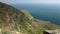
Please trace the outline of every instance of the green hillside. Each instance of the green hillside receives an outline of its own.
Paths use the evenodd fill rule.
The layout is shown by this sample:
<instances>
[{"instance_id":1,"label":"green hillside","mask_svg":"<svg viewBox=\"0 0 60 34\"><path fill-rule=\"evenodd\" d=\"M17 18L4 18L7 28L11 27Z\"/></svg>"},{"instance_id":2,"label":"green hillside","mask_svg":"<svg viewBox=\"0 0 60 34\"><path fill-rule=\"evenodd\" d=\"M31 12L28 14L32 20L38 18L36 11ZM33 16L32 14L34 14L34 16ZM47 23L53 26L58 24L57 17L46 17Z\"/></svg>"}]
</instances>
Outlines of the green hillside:
<instances>
[{"instance_id":1,"label":"green hillside","mask_svg":"<svg viewBox=\"0 0 60 34\"><path fill-rule=\"evenodd\" d=\"M17 9L7 4L0 2L0 25L1 33L4 34L8 34L13 31L16 33L16 32L20 32L18 33L22 34L20 33L25 34L43 34L43 32L45 29L52 30L56 29L60 29L60 26L54 24L50 24L52 23L48 21L39 20L33 17L27 10L23 9Z\"/></svg>"}]
</instances>

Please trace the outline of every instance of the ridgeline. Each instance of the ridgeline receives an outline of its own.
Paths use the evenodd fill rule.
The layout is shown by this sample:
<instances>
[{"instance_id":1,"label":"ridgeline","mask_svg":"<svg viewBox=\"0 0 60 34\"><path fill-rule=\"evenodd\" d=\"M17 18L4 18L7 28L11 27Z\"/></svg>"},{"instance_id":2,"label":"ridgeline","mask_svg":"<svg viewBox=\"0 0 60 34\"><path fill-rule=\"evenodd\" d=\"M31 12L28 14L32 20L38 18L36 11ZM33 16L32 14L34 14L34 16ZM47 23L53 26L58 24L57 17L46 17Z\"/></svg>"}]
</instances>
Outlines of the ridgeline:
<instances>
[{"instance_id":1,"label":"ridgeline","mask_svg":"<svg viewBox=\"0 0 60 34\"><path fill-rule=\"evenodd\" d=\"M0 2L0 33L5 34L11 34L11 32L18 34L43 34L43 31L47 29L47 30L51 30L60 29L60 26L50 23L52 22L47 21L39 20L33 17L27 10L23 9L18 9L11 6L7 4Z\"/></svg>"}]
</instances>

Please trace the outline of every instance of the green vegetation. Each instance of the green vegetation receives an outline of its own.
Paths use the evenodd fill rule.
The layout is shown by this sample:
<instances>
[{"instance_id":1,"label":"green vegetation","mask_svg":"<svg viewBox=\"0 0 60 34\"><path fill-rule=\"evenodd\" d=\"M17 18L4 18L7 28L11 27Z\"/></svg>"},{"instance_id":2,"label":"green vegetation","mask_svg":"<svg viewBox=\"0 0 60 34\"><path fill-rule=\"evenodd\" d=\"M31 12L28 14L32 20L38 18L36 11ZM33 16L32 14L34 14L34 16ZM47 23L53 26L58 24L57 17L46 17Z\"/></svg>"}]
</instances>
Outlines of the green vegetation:
<instances>
[{"instance_id":1,"label":"green vegetation","mask_svg":"<svg viewBox=\"0 0 60 34\"><path fill-rule=\"evenodd\" d=\"M43 32L45 29L52 30L56 29L60 29L60 26L53 24L52 25L49 21L45 21L36 19L32 16L31 17L31 13L30 15L25 9L17 9L11 6L0 2L0 6L1 4L0 9L0 28L4 30L3 31L5 30L10 32L11 31L18 31L24 34L24 33L29 34L43 34ZM4 34L7 34L7 32L4 32Z\"/></svg>"}]
</instances>

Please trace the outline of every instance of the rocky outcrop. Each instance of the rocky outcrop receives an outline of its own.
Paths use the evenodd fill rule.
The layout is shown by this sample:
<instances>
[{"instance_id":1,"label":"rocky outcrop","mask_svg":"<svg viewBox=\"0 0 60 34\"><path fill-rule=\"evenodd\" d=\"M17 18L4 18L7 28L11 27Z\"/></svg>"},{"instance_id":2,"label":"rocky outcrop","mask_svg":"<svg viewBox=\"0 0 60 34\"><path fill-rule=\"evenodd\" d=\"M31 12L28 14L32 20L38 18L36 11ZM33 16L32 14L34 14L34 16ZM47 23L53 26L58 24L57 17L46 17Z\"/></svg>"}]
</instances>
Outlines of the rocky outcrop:
<instances>
[{"instance_id":1,"label":"rocky outcrop","mask_svg":"<svg viewBox=\"0 0 60 34\"><path fill-rule=\"evenodd\" d=\"M59 29L55 30L46 30L42 32L45 34L60 34L60 29L58 30Z\"/></svg>"}]
</instances>

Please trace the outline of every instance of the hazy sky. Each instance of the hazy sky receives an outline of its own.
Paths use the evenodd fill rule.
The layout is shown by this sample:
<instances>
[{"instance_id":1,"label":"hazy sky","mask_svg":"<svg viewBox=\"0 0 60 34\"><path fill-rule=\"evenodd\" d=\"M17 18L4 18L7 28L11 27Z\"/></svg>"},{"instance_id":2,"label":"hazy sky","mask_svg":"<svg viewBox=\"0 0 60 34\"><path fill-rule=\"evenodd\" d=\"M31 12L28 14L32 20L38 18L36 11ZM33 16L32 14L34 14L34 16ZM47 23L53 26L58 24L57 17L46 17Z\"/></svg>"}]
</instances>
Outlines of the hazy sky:
<instances>
[{"instance_id":1,"label":"hazy sky","mask_svg":"<svg viewBox=\"0 0 60 34\"><path fill-rule=\"evenodd\" d=\"M0 2L9 3L17 3L21 4L24 3L22 4L27 3L56 3L60 4L60 0L0 0Z\"/></svg>"}]
</instances>

